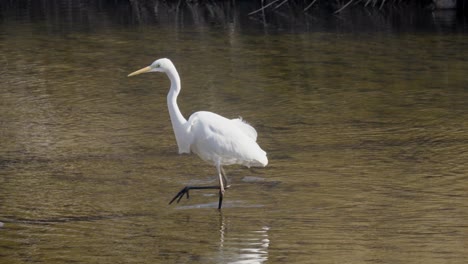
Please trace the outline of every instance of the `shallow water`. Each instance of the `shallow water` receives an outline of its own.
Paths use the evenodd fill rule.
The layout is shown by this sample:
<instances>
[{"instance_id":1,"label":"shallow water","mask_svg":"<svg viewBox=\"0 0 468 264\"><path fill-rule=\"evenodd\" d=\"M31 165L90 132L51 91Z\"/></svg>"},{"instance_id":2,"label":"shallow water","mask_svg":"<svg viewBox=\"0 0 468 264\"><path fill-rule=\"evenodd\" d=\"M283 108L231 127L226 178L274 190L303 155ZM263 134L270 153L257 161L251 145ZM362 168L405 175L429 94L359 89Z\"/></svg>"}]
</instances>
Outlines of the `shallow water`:
<instances>
[{"instance_id":1,"label":"shallow water","mask_svg":"<svg viewBox=\"0 0 468 264\"><path fill-rule=\"evenodd\" d=\"M215 26L176 24L120 24L98 12L93 25L49 18L31 20L21 16L12 16L0 22L0 99L0 236L0 263L427 263L464 263L468 257L468 198L468 118L468 58L466 54L467 34L448 32L368 32L344 31L265 32L261 27ZM241 116L256 128L259 134L258 142L268 153L270 164L265 168L225 167L233 187L227 190L223 210L217 211L217 191L194 191L177 205L166 204L185 185L211 185L216 183L215 168L202 162L197 156L178 155L166 105L167 77L161 74L147 74L127 79L127 74L148 64L158 57L171 57L183 79L179 105L186 118L194 111L208 110L233 118Z\"/></svg>"}]
</instances>

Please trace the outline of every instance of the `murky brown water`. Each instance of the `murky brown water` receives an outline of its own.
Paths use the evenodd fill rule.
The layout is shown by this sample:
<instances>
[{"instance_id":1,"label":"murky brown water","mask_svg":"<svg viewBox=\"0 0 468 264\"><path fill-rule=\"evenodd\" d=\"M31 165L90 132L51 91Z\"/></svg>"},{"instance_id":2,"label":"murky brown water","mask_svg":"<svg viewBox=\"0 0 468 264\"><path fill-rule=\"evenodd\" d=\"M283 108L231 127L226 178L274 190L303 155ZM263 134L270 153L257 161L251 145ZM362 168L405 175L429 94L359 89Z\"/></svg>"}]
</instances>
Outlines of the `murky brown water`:
<instances>
[{"instance_id":1,"label":"murky brown water","mask_svg":"<svg viewBox=\"0 0 468 264\"><path fill-rule=\"evenodd\" d=\"M0 23L0 223L0 263L386 263L466 263L468 242L468 79L467 34L404 33L340 33L252 34L235 27L216 27L122 26L111 24L91 30L62 31L53 21L39 23L12 19ZM184 184L216 184L215 169L195 156L179 156L166 108L167 78L161 74L149 74L131 78L126 75L160 57L171 57L179 70L183 85L178 104L186 117L196 110L209 110L233 118L240 115L257 128L260 145L268 152L270 163L266 168L225 167L233 185L227 192L223 211L218 212L216 192L192 192L191 198L171 207L166 204Z\"/></svg>"}]
</instances>

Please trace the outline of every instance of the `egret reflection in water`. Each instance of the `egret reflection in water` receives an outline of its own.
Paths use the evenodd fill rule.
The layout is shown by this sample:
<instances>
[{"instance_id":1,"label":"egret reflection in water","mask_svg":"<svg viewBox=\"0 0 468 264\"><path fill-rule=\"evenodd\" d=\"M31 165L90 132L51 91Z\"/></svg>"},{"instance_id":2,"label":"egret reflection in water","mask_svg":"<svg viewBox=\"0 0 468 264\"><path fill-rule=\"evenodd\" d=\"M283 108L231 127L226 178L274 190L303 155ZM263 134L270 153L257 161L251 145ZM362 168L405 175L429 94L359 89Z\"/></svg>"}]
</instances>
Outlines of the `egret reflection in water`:
<instances>
[{"instance_id":1,"label":"egret reflection in water","mask_svg":"<svg viewBox=\"0 0 468 264\"><path fill-rule=\"evenodd\" d=\"M244 232L229 232L231 227L230 228L229 223L224 216L221 216L220 235L220 240L219 249L220 259L222 263L239 264L263 263L268 260L268 253L270 242L269 235L268 233L271 227L264 225L255 230L241 230Z\"/></svg>"}]
</instances>

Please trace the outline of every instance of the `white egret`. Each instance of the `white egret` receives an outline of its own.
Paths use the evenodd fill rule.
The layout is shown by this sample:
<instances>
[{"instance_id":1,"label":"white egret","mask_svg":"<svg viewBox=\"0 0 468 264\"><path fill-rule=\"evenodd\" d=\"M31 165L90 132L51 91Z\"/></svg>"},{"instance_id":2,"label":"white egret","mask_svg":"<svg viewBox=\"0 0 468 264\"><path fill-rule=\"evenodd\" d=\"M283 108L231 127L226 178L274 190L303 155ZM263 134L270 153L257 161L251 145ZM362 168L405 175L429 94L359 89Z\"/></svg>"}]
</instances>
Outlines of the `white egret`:
<instances>
[{"instance_id":1,"label":"white egret","mask_svg":"<svg viewBox=\"0 0 468 264\"><path fill-rule=\"evenodd\" d=\"M134 72L129 74L128 77L149 72L162 72L166 73L170 80L171 84L169 92L167 96L167 103L171 121L178 147L179 154L192 152L197 154L201 159L216 166L219 179L219 186L186 186L168 203L170 204L177 199L178 203L185 194L189 199L189 190L194 189L219 189L219 200L218 209L221 209L225 189L228 188L226 176L222 166L236 164L244 165L248 167L265 167L268 163L266 152L262 150L256 142L257 137L257 133L255 129L240 118L234 119L228 119L215 113L204 111L193 113L187 121L179 110L177 103L177 98L181 88L181 83L179 75L173 63L168 58L163 58L155 61L150 65Z\"/></svg>"}]
</instances>

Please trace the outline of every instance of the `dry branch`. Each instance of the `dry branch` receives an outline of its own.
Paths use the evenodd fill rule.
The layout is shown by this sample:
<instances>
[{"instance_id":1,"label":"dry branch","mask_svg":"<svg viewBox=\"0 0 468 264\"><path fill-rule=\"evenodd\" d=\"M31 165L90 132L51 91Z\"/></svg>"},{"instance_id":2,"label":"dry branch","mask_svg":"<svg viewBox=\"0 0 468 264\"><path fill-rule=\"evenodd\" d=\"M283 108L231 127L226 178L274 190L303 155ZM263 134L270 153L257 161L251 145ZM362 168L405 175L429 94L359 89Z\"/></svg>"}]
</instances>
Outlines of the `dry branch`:
<instances>
[{"instance_id":1,"label":"dry branch","mask_svg":"<svg viewBox=\"0 0 468 264\"><path fill-rule=\"evenodd\" d=\"M248 15L252 15L261 11L270 6L279 1L280 0L276 0L264 6L259 9L249 13Z\"/></svg>"},{"instance_id":2,"label":"dry branch","mask_svg":"<svg viewBox=\"0 0 468 264\"><path fill-rule=\"evenodd\" d=\"M354 0L350 0L350 1L341 7L341 8L334 12L334 14L335 14L339 13L352 3Z\"/></svg>"}]
</instances>

